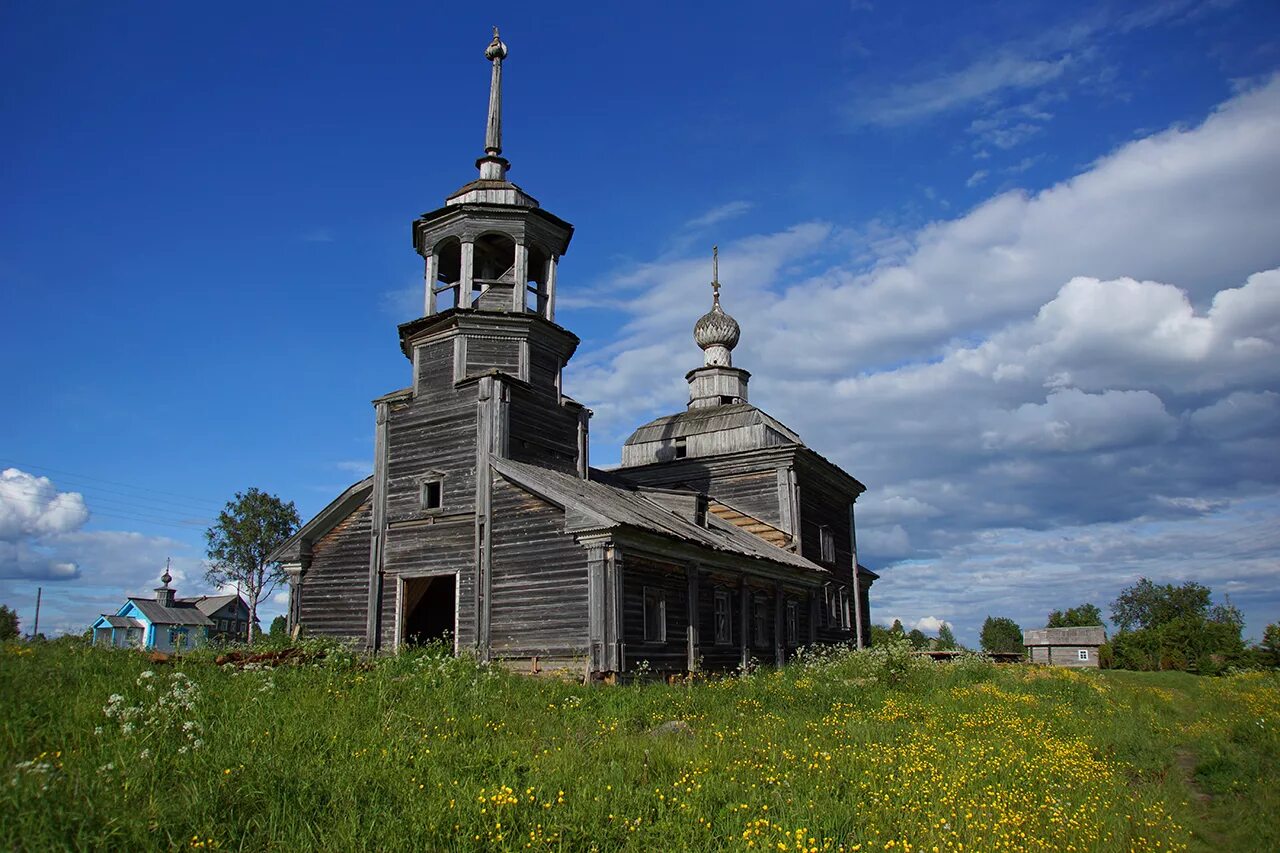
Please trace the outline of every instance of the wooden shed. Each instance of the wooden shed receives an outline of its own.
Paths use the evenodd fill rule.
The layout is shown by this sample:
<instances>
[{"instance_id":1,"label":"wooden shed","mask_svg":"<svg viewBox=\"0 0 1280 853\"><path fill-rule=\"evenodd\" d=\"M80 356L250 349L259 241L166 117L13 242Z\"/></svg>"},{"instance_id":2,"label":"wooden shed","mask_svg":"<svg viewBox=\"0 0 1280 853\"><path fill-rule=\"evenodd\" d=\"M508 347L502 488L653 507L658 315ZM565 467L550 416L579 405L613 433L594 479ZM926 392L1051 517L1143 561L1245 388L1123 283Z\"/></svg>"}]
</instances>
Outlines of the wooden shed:
<instances>
[{"instance_id":1,"label":"wooden shed","mask_svg":"<svg viewBox=\"0 0 1280 853\"><path fill-rule=\"evenodd\" d=\"M1098 650L1107 640L1104 626L1030 629L1023 633L1028 662L1077 668L1099 668Z\"/></svg>"}]
</instances>

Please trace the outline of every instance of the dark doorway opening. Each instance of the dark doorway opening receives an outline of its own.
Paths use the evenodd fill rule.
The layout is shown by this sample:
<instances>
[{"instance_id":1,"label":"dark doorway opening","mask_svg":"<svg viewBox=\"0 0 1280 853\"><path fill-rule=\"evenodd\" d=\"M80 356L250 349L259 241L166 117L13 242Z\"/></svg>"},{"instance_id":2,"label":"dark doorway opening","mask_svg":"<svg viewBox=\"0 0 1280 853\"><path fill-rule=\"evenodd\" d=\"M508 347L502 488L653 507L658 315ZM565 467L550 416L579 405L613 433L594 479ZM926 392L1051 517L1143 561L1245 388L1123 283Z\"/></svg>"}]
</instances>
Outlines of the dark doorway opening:
<instances>
[{"instance_id":1,"label":"dark doorway opening","mask_svg":"<svg viewBox=\"0 0 1280 853\"><path fill-rule=\"evenodd\" d=\"M452 645L454 639L456 610L456 575L451 574L437 576L403 579L402 643L407 646L421 646L433 641L446 640Z\"/></svg>"}]
</instances>

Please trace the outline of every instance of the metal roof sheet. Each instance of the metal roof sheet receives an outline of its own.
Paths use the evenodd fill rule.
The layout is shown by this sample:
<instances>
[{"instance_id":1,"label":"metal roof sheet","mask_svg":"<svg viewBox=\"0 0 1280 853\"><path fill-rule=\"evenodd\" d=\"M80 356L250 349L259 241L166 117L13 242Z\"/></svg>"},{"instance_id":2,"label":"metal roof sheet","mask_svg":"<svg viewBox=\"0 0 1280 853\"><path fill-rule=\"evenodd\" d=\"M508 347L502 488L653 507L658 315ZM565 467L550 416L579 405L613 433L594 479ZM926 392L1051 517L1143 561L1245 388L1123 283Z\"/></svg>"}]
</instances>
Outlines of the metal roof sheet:
<instances>
[{"instance_id":1,"label":"metal roof sheet","mask_svg":"<svg viewBox=\"0 0 1280 853\"><path fill-rule=\"evenodd\" d=\"M208 626L212 626L213 622L195 606L175 603L174 607L165 607L153 599L131 598L129 600L141 611L152 624Z\"/></svg>"}]
</instances>

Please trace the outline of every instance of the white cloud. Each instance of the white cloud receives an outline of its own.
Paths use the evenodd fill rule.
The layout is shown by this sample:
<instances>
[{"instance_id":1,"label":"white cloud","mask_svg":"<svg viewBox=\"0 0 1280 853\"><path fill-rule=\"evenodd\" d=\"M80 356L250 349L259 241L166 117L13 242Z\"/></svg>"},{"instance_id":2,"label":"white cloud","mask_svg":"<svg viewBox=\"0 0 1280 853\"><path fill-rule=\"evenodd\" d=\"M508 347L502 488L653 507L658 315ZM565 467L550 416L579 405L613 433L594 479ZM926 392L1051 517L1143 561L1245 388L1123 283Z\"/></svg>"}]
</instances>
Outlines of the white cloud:
<instances>
[{"instance_id":1,"label":"white cloud","mask_svg":"<svg viewBox=\"0 0 1280 853\"><path fill-rule=\"evenodd\" d=\"M715 207L690 220L686 224L686 228L693 229L702 229L742 215L751 210L755 206L752 202L741 200L736 200Z\"/></svg>"},{"instance_id":2,"label":"white cloud","mask_svg":"<svg viewBox=\"0 0 1280 853\"><path fill-rule=\"evenodd\" d=\"M1280 203L1280 164L1272 141L1280 136L1280 77L1224 103L1198 126L1173 128L1125 145L1073 178L1036 194L1005 192L961 216L901 235L891 251L875 251L855 230L817 221L722 246L723 303L744 328L734 362L752 371L752 398L871 487L859 504L859 549L884 576L876 588L876 605L915 619L942 612L975 629L987 613L1025 618L1093 596L1105 607L1123 578L1189 571L1184 551L1160 551L1176 542L1201 541L1178 525L1233 526L1246 506L1280 504L1280 357ZM650 262L597 287L619 295L627 318L613 344L572 365L566 387L595 410L593 445L601 457L639 421L683 407L683 371L700 362L689 331L708 300L704 259ZM1196 569L1260 598L1261 556L1242 564L1224 540L1204 543ZM1107 571L1126 535L1151 547L1126 559L1124 572Z\"/></svg>"},{"instance_id":3,"label":"white cloud","mask_svg":"<svg viewBox=\"0 0 1280 853\"><path fill-rule=\"evenodd\" d=\"M976 170L965 182L966 187L972 188L984 181L989 175L989 170Z\"/></svg>"},{"instance_id":4,"label":"white cloud","mask_svg":"<svg viewBox=\"0 0 1280 853\"><path fill-rule=\"evenodd\" d=\"M857 103L851 111L851 116L856 122L884 126L901 125L965 107L1007 91L1035 89L1061 77L1076 59L1071 54L1050 58L1037 58L1007 55L981 59L958 71L948 72L930 79L893 87L883 94Z\"/></svg>"},{"instance_id":5,"label":"white cloud","mask_svg":"<svg viewBox=\"0 0 1280 853\"><path fill-rule=\"evenodd\" d=\"M917 620L913 623L912 628L919 630L926 634L935 635L945 625L950 624L939 618L932 616L927 616Z\"/></svg>"},{"instance_id":6,"label":"white cloud","mask_svg":"<svg viewBox=\"0 0 1280 853\"><path fill-rule=\"evenodd\" d=\"M75 492L58 492L48 478L32 475L15 468L9 468L0 472L0 541L15 541L20 538L62 533L79 528L88 520L89 514L82 496Z\"/></svg>"}]
</instances>

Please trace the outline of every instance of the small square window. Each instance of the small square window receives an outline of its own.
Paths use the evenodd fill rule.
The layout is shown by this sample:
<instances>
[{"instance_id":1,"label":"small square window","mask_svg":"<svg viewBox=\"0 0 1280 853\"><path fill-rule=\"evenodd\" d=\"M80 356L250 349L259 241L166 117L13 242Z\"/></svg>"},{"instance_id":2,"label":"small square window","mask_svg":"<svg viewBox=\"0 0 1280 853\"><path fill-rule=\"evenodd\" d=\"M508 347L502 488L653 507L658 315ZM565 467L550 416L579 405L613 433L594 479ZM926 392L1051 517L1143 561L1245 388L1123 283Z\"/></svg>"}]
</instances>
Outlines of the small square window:
<instances>
[{"instance_id":1,"label":"small square window","mask_svg":"<svg viewBox=\"0 0 1280 853\"><path fill-rule=\"evenodd\" d=\"M645 586L643 593L644 597L644 638L646 642L656 642L661 643L666 641L665 591Z\"/></svg>"},{"instance_id":2,"label":"small square window","mask_svg":"<svg viewBox=\"0 0 1280 853\"><path fill-rule=\"evenodd\" d=\"M687 440L684 438L677 438L675 442L675 458L679 459L687 457Z\"/></svg>"},{"instance_id":3,"label":"small square window","mask_svg":"<svg viewBox=\"0 0 1280 853\"><path fill-rule=\"evenodd\" d=\"M442 506L442 481L438 479L425 481L421 484L420 499L422 509L427 510L439 510Z\"/></svg>"},{"instance_id":4,"label":"small square window","mask_svg":"<svg viewBox=\"0 0 1280 853\"><path fill-rule=\"evenodd\" d=\"M1084 649L1080 649L1078 652L1078 661L1085 661L1089 660L1089 655L1088 650Z\"/></svg>"},{"instance_id":5,"label":"small square window","mask_svg":"<svg viewBox=\"0 0 1280 853\"><path fill-rule=\"evenodd\" d=\"M714 637L716 645L728 645L732 643L732 620L731 599L728 591L717 590L714 597Z\"/></svg>"}]
</instances>

